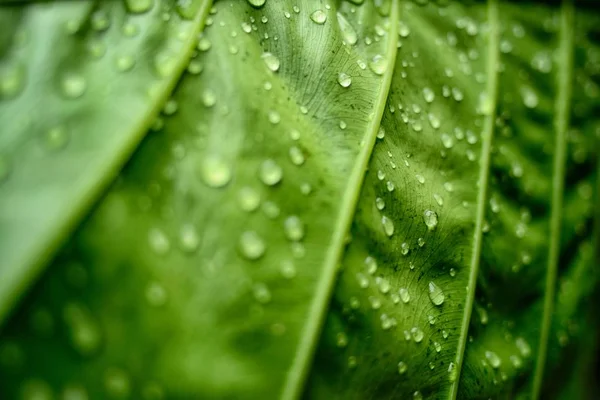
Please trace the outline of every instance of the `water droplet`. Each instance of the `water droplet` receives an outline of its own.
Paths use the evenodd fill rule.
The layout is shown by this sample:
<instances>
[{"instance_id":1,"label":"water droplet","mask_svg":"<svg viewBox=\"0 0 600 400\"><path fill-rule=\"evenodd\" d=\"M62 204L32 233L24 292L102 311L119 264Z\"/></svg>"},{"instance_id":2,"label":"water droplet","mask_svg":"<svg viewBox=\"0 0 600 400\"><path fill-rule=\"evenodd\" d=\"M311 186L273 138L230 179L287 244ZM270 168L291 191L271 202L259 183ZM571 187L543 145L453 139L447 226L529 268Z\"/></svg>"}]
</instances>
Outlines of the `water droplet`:
<instances>
[{"instance_id":1,"label":"water droplet","mask_svg":"<svg viewBox=\"0 0 600 400\"><path fill-rule=\"evenodd\" d=\"M405 304L409 302L410 300L410 295L407 289L405 288L400 288L399 290L399 294L401 299Z\"/></svg>"},{"instance_id":2,"label":"water droplet","mask_svg":"<svg viewBox=\"0 0 600 400\"><path fill-rule=\"evenodd\" d=\"M434 230L437 226L438 222L438 216L436 212L431 210L426 210L423 215L424 217L424 221L427 227L430 231Z\"/></svg>"},{"instance_id":3,"label":"water droplet","mask_svg":"<svg viewBox=\"0 0 600 400\"><path fill-rule=\"evenodd\" d=\"M251 187L246 186L241 188L238 193L238 201L240 208L244 211L250 212L254 211L259 207L260 203L260 196L259 192Z\"/></svg>"},{"instance_id":4,"label":"water droplet","mask_svg":"<svg viewBox=\"0 0 600 400\"><path fill-rule=\"evenodd\" d=\"M501 360L496 353L495 353L491 351L485 351L485 356L488 361L493 368L495 369L499 368L501 364Z\"/></svg>"},{"instance_id":5,"label":"water droplet","mask_svg":"<svg viewBox=\"0 0 600 400\"><path fill-rule=\"evenodd\" d=\"M191 224L184 224L181 228L179 234L179 245L181 250L187 253L191 253L195 252L198 248L200 241L196 228Z\"/></svg>"},{"instance_id":6,"label":"water droplet","mask_svg":"<svg viewBox=\"0 0 600 400\"><path fill-rule=\"evenodd\" d=\"M393 236L394 230L394 225L392 220L385 216L382 216L381 221L385 234L389 237Z\"/></svg>"},{"instance_id":7,"label":"water droplet","mask_svg":"<svg viewBox=\"0 0 600 400\"><path fill-rule=\"evenodd\" d=\"M449 273L451 277L455 277L456 275L456 270L454 268L450 268Z\"/></svg>"},{"instance_id":8,"label":"water droplet","mask_svg":"<svg viewBox=\"0 0 600 400\"><path fill-rule=\"evenodd\" d=\"M525 339L521 337L520 337L516 339L515 343L519 351L523 357L529 357L531 354L531 349L529 345Z\"/></svg>"},{"instance_id":9,"label":"water droplet","mask_svg":"<svg viewBox=\"0 0 600 400\"><path fill-rule=\"evenodd\" d=\"M363 274L361 273L357 273L356 276L358 283L361 288L365 289L369 287L369 281L367 277Z\"/></svg>"},{"instance_id":10,"label":"water droplet","mask_svg":"<svg viewBox=\"0 0 600 400\"><path fill-rule=\"evenodd\" d=\"M129 378L125 372L119 369L115 368L111 368L106 371L105 376L104 382L105 388L111 398L116 398L121 399L130 397L131 387Z\"/></svg>"},{"instance_id":11,"label":"water droplet","mask_svg":"<svg viewBox=\"0 0 600 400\"><path fill-rule=\"evenodd\" d=\"M200 175L204 183L210 187L215 188L219 188L225 186L231 181L232 175L232 171L228 164L220 157L216 155L209 155L201 162Z\"/></svg>"},{"instance_id":12,"label":"water droplet","mask_svg":"<svg viewBox=\"0 0 600 400\"><path fill-rule=\"evenodd\" d=\"M281 264L281 274L284 278L289 279L293 279L296 275L296 270L295 266L292 261L288 260L284 260Z\"/></svg>"},{"instance_id":13,"label":"water droplet","mask_svg":"<svg viewBox=\"0 0 600 400\"><path fill-rule=\"evenodd\" d=\"M346 88L350 86L352 82L352 78L347 74L343 72L339 73L337 81L342 87Z\"/></svg>"},{"instance_id":14,"label":"water droplet","mask_svg":"<svg viewBox=\"0 0 600 400\"><path fill-rule=\"evenodd\" d=\"M451 136L446 133L442 133L441 136L442 143L445 148L448 149L452 148L454 144L454 140Z\"/></svg>"},{"instance_id":15,"label":"water droplet","mask_svg":"<svg viewBox=\"0 0 600 400\"><path fill-rule=\"evenodd\" d=\"M423 339L424 338L424 334L422 330L418 327L414 327L412 328L411 329L411 335L413 339L416 343L420 343Z\"/></svg>"},{"instance_id":16,"label":"water droplet","mask_svg":"<svg viewBox=\"0 0 600 400\"><path fill-rule=\"evenodd\" d=\"M385 207L385 203L383 199L379 197L377 197L375 202L378 210L383 210Z\"/></svg>"},{"instance_id":17,"label":"water droplet","mask_svg":"<svg viewBox=\"0 0 600 400\"><path fill-rule=\"evenodd\" d=\"M413 394L413 400L423 400L423 397L420 391L415 391Z\"/></svg>"},{"instance_id":18,"label":"water droplet","mask_svg":"<svg viewBox=\"0 0 600 400\"><path fill-rule=\"evenodd\" d=\"M367 272L372 275L377 271L377 264L376 260L372 257L371 256L367 256L364 261Z\"/></svg>"},{"instance_id":19,"label":"water droplet","mask_svg":"<svg viewBox=\"0 0 600 400\"><path fill-rule=\"evenodd\" d=\"M69 330L69 338L72 345L81 355L88 356L96 352L99 348L102 340L102 336L99 327L86 307L76 303L69 303L65 308L63 314L64 318Z\"/></svg>"},{"instance_id":20,"label":"water droplet","mask_svg":"<svg viewBox=\"0 0 600 400\"><path fill-rule=\"evenodd\" d=\"M305 159L304 155L302 151L299 147L295 146L291 146L289 151L289 155L292 162L294 164L298 166L302 165L304 163Z\"/></svg>"},{"instance_id":21,"label":"water droplet","mask_svg":"<svg viewBox=\"0 0 600 400\"><path fill-rule=\"evenodd\" d=\"M286 236L289 240L293 241L297 241L301 240L304 236L304 224L298 216L292 215L285 219L284 224L284 228Z\"/></svg>"},{"instance_id":22,"label":"water droplet","mask_svg":"<svg viewBox=\"0 0 600 400\"><path fill-rule=\"evenodd\" d=\"M49 384L44 381L37 379L30 379L25 382L21 388L21 397L18 397L22 400L53 400L55 397L53 393L52 389Z\"/></svg>"},{"instance_id":23,"label":"water droplet","mask_svg":"<svg viewBox=\"0 0 600 400\"><path fill-rule=\"evenodd\" d=\"M345 17L338 11L337 16L338 22L343 39L347 44L352 45L356 44L358 40L358 36L355 30Z\"/></svg>"},{"instance_id":24,"label":"water droplet","mask_svg":"<svg viewBox=\"0 0 600 400\"><path fill-rule=\"evenodd\" d=\"M405 362L401 361L398 364L398 371L400 375L404 374L407 370L407 364Z\"/></svg>"},{"instance_id":25,"label":"water droplet","mask_svg":"<svg viewBox=\"0 0 600 400\"><path fill-rule=\"evenodd\" d=\"M205 52L209 50L212 46L211 42L205 37L201 37L198 42L197 47L198 50Z\"/></svg>"},{"instance_id":26,"label":"water droplet","mask_svg":"<svg viewBox=\"0 0 600 400\"><path fill-rule=\"evenodd\" d=\"M117 57L116 62L116 66L119 71L124 72L129 71L133 68L135 64L135 60L132 56L128 55L125 55Z\"/></svg>"},{"instance_id":27,"label":"water droplet","mask_svg":"<svg viewBox=\"0 0 600 400\"><path fill-rule=\"evenodd\" d=\"M375 55L369 63L369 67L374 73L378 75L382 75L386 72L388 67L388 63L387 59L383 57L384 56L377 54L379 55Z\"/></svg>"},{"instance_id":28,"label":"water droplet","mask_svg":"<svg viewBox=\"0 0 600 400\"><path fill-rule=\"evenodd\" d=\"M520 92L523 99L523 104L528 108L532 108L530 109L536 108L539 102L538 96L532 88L527 86L522 86Z\"/></svg>"},{"instance_id":29,"label":"water droplet","mask_svg":"<svg viewBox=\"0 0 600 400\"><path fill-rule=\"evenodd\" d=\"M281 181L283 176L283 170L275 161L271 159L266 159L261 165L259 171L259 176L262 182L267 185L271 186L275 185Z\"/></svg>"},{"instance_id":30,"label":"water droplet","mask_svg":"<svg viewBox=\"0 0 600 400\"><path fill-rule=\"evenodd\" d=\"M390 192L394 191L395 187L393 183L391 181L387 181L386 186L388 191Z\"/></svg>"},{"instance_id":31,"label":"water droplet","mask_svg":"<svg viewBox=\"0 0 600 400\"><path fill-rule=\"evenodd\" d=\"M266 250L266 246L262 238L254 231L246 231L241 234L239 242L240 250L244 257L250 260L255 260L259 258L264 254Z\"/></svg>"},{"instance_id":32,"label":"water droplet","mask_svg":"<svg viewBox=\"0 0 600 400\"><path fill-rule=\"evenodd\" d=\"M85 79L81 74L71 73L64 76L61 82L61 86L62 92L67 98L75 99L81 97L85 92L87 88L87 83Z\"/></svg>"},{"instance_id":33,"label":"water droplet","mask_svg":"<svg viewBox=\"0 0 600 400\"><path fill-rule=\"evenodd\" d=\"M512 364L515 368L518 368L522 367L523 364L521 358L517 355L511 355L509 358Z\"/></svg>"},{"instance_id":34,"label":"water droplet","mask_svg":"<svg viewBox=\"0 0 600 400\"><path fill-rule=\"evenodd\" d=\"M278 124L281 120L281 116L280 115L277 111L273 110L270 110L268 113L268 121L274 125Z\"/></svg>"},{"instance_id":35,"label":"water droplet","mask_svg":"<svg viewBox=\"0 0 600 400\"><path fill-rule=\"evenodd\" d=\"M434 305L439 306L443 304L445 299L445 296L441 288L434 283L430 281L428 285L429 295L429 297L431 301Z\"/></svg>"},{"instance_id":36,"label":"water droplet","mask_svg":"<svg viewBox=\"0 0 600 400\"><path fill-rule=\"evenodd\" d=\"M69 136L66 130L63 126L57 126L47 131L43 137L43 144L46 149L50 151L56 151L64 148L69 140ZM0 181L2 181L2 172L0 171L0 177ZM1 171L2 167L0 164L0 169Z\"/></svg>"},{"instance_id":37,"label":"water droplet","mask_svg":"<svg viewBox=\"0 0 600 400\"><path fill-rule=\"evenodd\" d=\"M125 0L126 6L129 12L134 13L144 13L148 11L153 7L154 1L155 0Z\"/></svg>"},{"instance_id":38,"label":"water droplet","mask_svg":"<svg viewBox=\"0 0 600 400\"><path fill-rule=\"evenodd\" d=\"M462 101L464 97L463 93L462 92L459 88L453 87L451 90L452 95L455 101L456 100L458 102Z\"/></svg>"},{"instance_id":39,"label":"water droplet","mask_svg":"<svg viewBox=\"0 0 600 400\"><path fill-rule=\"evenodd\" d=\"M401 245L401 254L405 256L410 252L410 247L408 243L404 242Z\"/></svg>"},{"instance_id":40,"label":"water droplet","mask_svg":"<svg viewBox=\"0 0 600 400\"><path fill-rule=\"evenodd\" d=\"M208 108L213 107L216 103L217 100L215 92L211 89L205 89L202 94L202 102L204 106Z\"/></svg>"},{"instance_id":41,"label":"water droplet","mask_svg":"<svg viewBox=\"0 0 600 400\"><path fill-rule=\"evenodd\" d=\"M448 368L448 378L450 382L452 382L456 381L457 377L457 370L455 365L454 362L450 362Z\"/></svg>"},{"instance_id":42,"label":"water droplet","mask_svg":"<svg viewBox=\"0 0 600 400\"><path fill-rule=\"evenodd\" d=\"M434 340L433 344L436 352L439 353L441 351L442 347L440 343L435 341Z\"/></svg>"},{"instance_id":43,"label":"water droplet","mask_svg":"<svg viewBox=\"0 0 600 400\"><path fill-rule=\"evenodd\" d=\"M324 24L327 20L327 15L323 10L319 9L315 11L310 15L310 19L317 24L321 24L320 25Z\"/></svg>"},{"instance_id":44,"label":"water droplet","mask_svg":"<svg viewBox=\"0 0 600 400\"><path fill-rule=\"evenodd\" d=\"M422 248L425 244L426 243L424 239L421 237L419 237L417 241L418 246Z\"/></svg>"},{"instance_id":45,"label":"water droplet","mask_svg":"<svg viewBox=\"0 0 600 400\"><path fill-rule=\"evenodd\" d=\"M446 330L442 330L442 337L445 339L447 339L449 335L447 331Z\"/></svg>"},{"instance_id":46,"label":"water droplet","mask_svg":"<svg viewBox=\"0 0 600 400\"><path fill-rule=\"evenodd\" d=\"M384 139L385 135L385 131L383 127L384 126L380 126L377 134L377 138L380 139Z\"/></svg>"},{"instance_id":47,"label":"water droplet","mask_svg":"<svg viewBox=\"0 0 600 400\"><path fill-rule=\"evenodd\" d=\"M387 294L390 291L391 287L389 281L386 279L381 277L377 277L376 280L378 284L380 292L383 294Z\"/></svg>"},{"instance_id":48,"label":"water droplet","mask_svg":"<svg viewBox=\"0 0 600 400\"><path fill-rule=\"evenodd\" d=\"M250 5L257 8L262 7L266 2L266 0L247 0Z\"/></svg>"},{"instance_id":49,"label":"water droplet","mask_svg":"<svg viewBox=\"0 0 600 400\"><path fill-rule=\"evenodd\" d=\"M439 194L435 193L433 195L434 199L439 206L443 206L444 202L442 197Z\"/></svg>"},{"instance_id":50,"label":"water droplet","mask_svg":"<svg viewBox=\"0 0 600 400\"><path fill-rule=\"evenodd\" d=\"M368 299L371 305L371 308L375 310L379 309L381 306L381 300L378 298L370 295Z\"/></svg>"},{"instance_id":51,"label":"water droplet","mask_svg":"<svg viewBox=\"0 0 600 400\"><path fill-rule=\"evenodd\" d=\"M152 282L147 286L145 294L147 302L152 306L159 307L165 304L167 300L167 293L164 287L160 283L156 282Z\"/></svg>"},{"instance_id":52,"label":"water droplet","mask_svg":"<svg viewBox=\"0 0 600 400\"><path fill-rule=\"evenodd\" d=\"M357 360L355 356L349 356L348 359L348 368L352 369L356 367L357 365Z\"/></svg>"},{"instance_id":53,"label":"water droplet","mask_svg":"<svg viewBox=\"0 0 600 400\"><path fill-rule=\"evenodd\" d=\"M272 297L269 288L263 283L257 283L253 285L253 293L254 297L258 302L262 304L266 304L270 302Z\"/></svg>"},{"instance_id":54,"label":"water droplet","mask_svg":"<svg viewBox=\"0 0 600 400\"><path fill-rule=\"evenodd\" d=\"M161 229L157 228L151 228L148 233L148 241L151 249L158 255L163 255L167 254L170 250L170 241L166 235Z\"/></svg>"},{"instance_id":55,"label":"water droplet","mask_svg":"<svg viewBox=\"0 0 600 400\"><path fill-rule=\"evenodd\" d=\"M348 342L348 340L347 335L343 332L339 332L336 336L336 344L339 348L343 348L347 346Z\"/></svg>"},{"instance_id":56,"label":"water droplet","mask_svg":"<svg viewBox=\"0 0 600 400\"><path fill-rule=\"evenodd\" d=\"M428 87L425 87L423 90L423 96L425 100L427 103L431 103L434 101L435 97L435 95L432 89Z\"/></svg>"},{"instance_id":57,"label":"water droplet","mask_svg":"<svg viewBox=\"0 0 600 400\"><path fill-rule=\"evenodd\" d=\"M267 68L273 72L277 72L279 70L280 66L280 61L276 56L269 52L265 52L261 56Z\"/></svg>"},{"instance_id":58,"label":"water droplet","mask_svg":"<svg viewBox=\"0 0 600 400\"><path fill-rule=\"evenodd\" d=\"M425 183L425 179L422 175L418 174L416 174L415 177L420 184L424 184Z\"/></svg>"}]
</instances>

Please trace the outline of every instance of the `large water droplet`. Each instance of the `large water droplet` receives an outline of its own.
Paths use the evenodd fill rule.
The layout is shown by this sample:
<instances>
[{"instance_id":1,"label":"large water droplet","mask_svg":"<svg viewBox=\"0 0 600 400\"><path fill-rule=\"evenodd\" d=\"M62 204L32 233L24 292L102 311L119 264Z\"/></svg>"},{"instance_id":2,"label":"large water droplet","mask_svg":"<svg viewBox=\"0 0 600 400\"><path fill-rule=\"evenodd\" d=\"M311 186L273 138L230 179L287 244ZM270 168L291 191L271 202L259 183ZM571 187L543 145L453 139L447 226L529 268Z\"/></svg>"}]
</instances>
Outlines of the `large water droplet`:
<instances>
[{"instance_id":1,"label":"large water droplet","mask_svg":"<svg viewBox=\"0 0 600 400\"><path fill-rule=\"evenodd\" d=\"M274 72L276 72L279 70L280 66L280 61L276 56L269 52L264 52L261 57L270 71Z\"/></svg>"},{"instance_id":2,"label":"large water droplet","mask_svg":"<svg viewBox=\"0 0 600 400\"><path fill-rule=\"evenodd\" d=\"M259 176L262 182L267 185L271 186L275 185L280 182L283 176L283 170L275 161L271 159L266 159L261 165L259 171Z\"/></svg>"},{"instance_id":3,"label":"large water droplet","mask_svg":"<svg viewBox=\"0 0 600 400\"><path fill-rule=\"evenodd\" d=\"M264 254L266 250L266 246L262 238L254 231L246 231L241 234L239 242L239 247L241 252L244 257L250 260L255 260L259 258Z\"/></svg>"},{"instance_id":4,"label":"large water droplet","mask_svg":"<svg viewBox=\"0 0 600 400\"><path fill-rule=\"evenodd\" d=\"M352 81L351 77L347 74L343 72L340 72L338 76L338 82L342 87L346 88L350 86L352 82Z\"/></svg>"},{"instance_id":5,"label":"large water droplet","mask_svg":"<svg viewBox=\"0 0 600 400\"><path fill-rule=\"evenodd\" d=\"M257 8L262 7L266 2L266 0L247 0L250 5Z\"/></svg>"},{"instance_id":6,"label":"large water droplet","mask_svg":"<svg viewBox=\"0 0 600 400\"><path fill-rule=\"evenodd\" d=\"M242 187L238 193L238 201L240 208L244 211L250 212L256 210L260 204L260 196L259 192L254 189L250 187Z\"/></svg>"},{"instance_id":7,"label":"large water droplet","mask_svg":"<svg viewBox=\"0 0 600 400\"><path fill-rule=\"evenodd\" d=\"M203 182L210 187L217 188L223 187L229 183L232 177L232 172L230 166L220 157L216 155L209 155L201 162L200 171L200 175Z\"/></svg>"},{"instance_id":8,"label":"large water droplet","mask_svg":"<svg viewBox=\"0 0 600 400\"><path fill-rule=\"evenodd\" d=\"M324 24L327 20L327 15L323 10L319 9L315 11L310 15L310 19L317 24L321 24L320 25Z\"/></svg>"},{"instance_id":9,"label":"large water droplet","mask_svg":"<svg viewBox=\"0 0 600 400\"><path fill-rule=\"evenodd\" d=\"M434 230L437 226L438 222L438 216L436 212L431 210L426 210L423 215L424 221L427 227L430 231Z\"/></svg>"},{"instance_id":10,"label":"large water droplet","mask_svg":"<svg viewBox=\"0 0 600 400\"><path fill-rule=\"evenodd\" d=\"M434 283L430 281L428 285L429 295L429 297L431 301L434 305L439 306L443 304L445 299L445 296L441 288Z\"/></svg>"},{"instance_id":11,"label":"large water droplet","mask_svg":"<svg viewBox=\"0 0 600 400\"><path fill-rule=\"evenodd\" d=\"M382 216L381 221L385 234L389 237L393 236L394 230L394 225L392 220L385 216Z\"/></svg>"},{"instance_id":12,"label":"large water droplet","mask_svg":"<svg viewBox=\"0 0 600 400\"><path fill-rule=\"evenodd\" d=\"M388 63L387 59L383 57L384 56L377 54L379 55L375 55L369 63L369 67L375 74L379 75L383 75L386 71L388 67Z\"/></svg>"}]
</instances>

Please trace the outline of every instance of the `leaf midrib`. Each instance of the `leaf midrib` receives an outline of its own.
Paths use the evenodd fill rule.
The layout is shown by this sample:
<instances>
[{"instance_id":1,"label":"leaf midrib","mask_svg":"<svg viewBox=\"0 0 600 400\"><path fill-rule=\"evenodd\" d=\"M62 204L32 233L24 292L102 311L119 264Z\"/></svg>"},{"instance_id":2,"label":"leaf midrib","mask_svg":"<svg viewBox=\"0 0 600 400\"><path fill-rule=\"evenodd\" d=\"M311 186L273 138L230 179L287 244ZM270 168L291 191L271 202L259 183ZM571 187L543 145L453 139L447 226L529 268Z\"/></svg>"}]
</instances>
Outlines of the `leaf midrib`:
<instances>
[{"instance_id":1,"label":"leaf midrib","mask_svg":"<svg viewBox=\"0 0 600 400\"><path fill-rule=\"evenodd\" d=\"M308 312L307 321L301 333L299 345L287 375L281 398L286 400L300 397L303 385L307 377L314 351L321 332L325 316L325 312L334 287L336 272L336 267L342 256L346 235L350 228L355 212L370 157L375 144L377 134L382 118L391 84L397 52L396 37L398 36L399 0L392 0L392 4L389 17L391 22L388 34L388 41L386 51L388 67L382 78L381 90L375 104L375 110L368 126L364 141L357 156L355 165L351 172L346 189L342 197L339 213L330 246L324 258L322 279L317 283L315 293Z\"/></svg>"},{"instance_id":2,"label":"leaf midrib","mask_svg":"<svg viewBox=\"0 0 600 400\"><path fill-rule=\"evenodd\" d=\"M473 251L471 259L468 283L468 291L455 360L456 370L456 377L450 388L450 399L456 399L460 382L460 377L474 300L475 291L481 255L483 228L490 162L492 137L493 137L497 103L498 89L499 35L498 11L497 0L488 0L487 4L489 31L489 42L487 55L486 72L487 77L486 94L487 98L490 103L484 122L479 176L475 228L473 243Z\"/></svg>"},{"instance_id":3,"label":"leaf midrib","mask_svg":"<svg viewBox=\"0 0 600 400\"><path fill-rule=\"evenodd\" d=\"M554 120L555 134L555 146L553 162L552 191L548 259L546 274L543 315L540 331L540 339L534 373L534 377L532 389L532 399L538 399L542 387L547 348L555 297L560 242L566 157L566 134L569 124L569 112L572 90L571 85L573 73L573 55L574 35L573 31L574 13L572 0L564 0L561 7L560 30L558 57L558 70L557 74L558 92L555 104L555 116Z\"/></svg>"}]
</instances>

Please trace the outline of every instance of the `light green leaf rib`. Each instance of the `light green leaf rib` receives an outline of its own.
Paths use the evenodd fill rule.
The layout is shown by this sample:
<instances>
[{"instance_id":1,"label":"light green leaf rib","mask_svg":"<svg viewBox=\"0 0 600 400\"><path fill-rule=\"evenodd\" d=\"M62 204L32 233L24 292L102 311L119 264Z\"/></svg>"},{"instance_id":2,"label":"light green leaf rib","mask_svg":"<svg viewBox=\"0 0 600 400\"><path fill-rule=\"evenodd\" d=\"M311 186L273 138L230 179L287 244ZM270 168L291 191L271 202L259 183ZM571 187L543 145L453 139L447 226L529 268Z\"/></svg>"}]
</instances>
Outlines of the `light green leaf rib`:
<instances>
[{"instance_id":1,"label":"light green leaf rib","mask_svg":"<svg viewBox=\"0 0 600 400\"><path fill-rule=\"evenodd\" d=\"M564 188L567 143L566 139L569 122L570 106L572 97L571 93L573 82L574 20L574 12L572 0L563 0L560 15L560 35L558 53L558 72L557 93L554 120L555 140L552 179L552 191L548 257L548 263L546 273L543 313L540 331L540 336L532 388L532 398L537 399L540 394L542 387L551 322L553 317L559 260Z\"/></svg>"},{"instance_id":2,"label":"light green leaf rib","mask_svg":"<svg viewBox=\"0 0 600 400\"><path fill-rule=\"evenodd\" d=\"M89 1L27 4L0 8L0 85L0 267L0 322L4 319L16 300L35 278L130 156L175 84L188 59L210 2L195 0L185 7L168 0L151 2L152 7L144 13L130 14L122 1Z\"/></svg>"}]
</instances>

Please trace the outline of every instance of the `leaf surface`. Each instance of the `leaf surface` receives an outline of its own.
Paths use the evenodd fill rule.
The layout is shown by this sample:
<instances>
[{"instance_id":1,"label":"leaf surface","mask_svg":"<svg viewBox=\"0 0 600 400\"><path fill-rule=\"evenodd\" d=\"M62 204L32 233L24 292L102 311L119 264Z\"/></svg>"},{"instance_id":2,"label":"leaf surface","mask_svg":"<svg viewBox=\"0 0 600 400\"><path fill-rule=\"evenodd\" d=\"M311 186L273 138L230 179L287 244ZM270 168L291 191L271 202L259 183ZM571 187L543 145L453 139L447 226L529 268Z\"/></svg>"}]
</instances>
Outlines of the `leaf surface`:
<instances>
[{"instance_id":1,"label":"leaf surface","mask_svg":"<svg viewBox=\"0 0 600 400\"><path fill-rule=\"evenodd\" d=\"M52 256L132 153L185 66L203 16L208 10L209 1L195 0L184 6L176 6L174 1L131 2L98 2L89 0L1 6L0 11L0 119L0 298L0 321L5 316L23 289L36 277L48 258Z\"/></svg>"}]
</instances>

